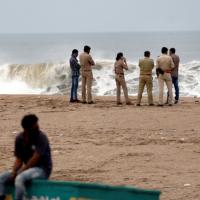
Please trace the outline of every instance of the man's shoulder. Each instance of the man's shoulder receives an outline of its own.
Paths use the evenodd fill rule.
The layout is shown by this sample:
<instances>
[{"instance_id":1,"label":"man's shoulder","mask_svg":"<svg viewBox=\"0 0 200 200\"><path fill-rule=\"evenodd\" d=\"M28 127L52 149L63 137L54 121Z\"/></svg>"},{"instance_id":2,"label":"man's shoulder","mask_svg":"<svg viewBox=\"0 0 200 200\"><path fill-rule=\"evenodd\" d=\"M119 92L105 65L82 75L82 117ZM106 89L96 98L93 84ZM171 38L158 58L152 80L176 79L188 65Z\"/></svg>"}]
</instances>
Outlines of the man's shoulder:
<instances>
[{"instance_id":1,"label":"man's shoulder","mask_svg":"<svg viewBox=\"0 0 200 200\"><path fill-rule=\"evenodd\" d=\"M145 60L148 62L153 62L155 61L151 58L146 58Z\"/></svg>"},{"instance_id":2,"label":"man's shoulder","mask_svg":"<svg viewBox=\"0 0 200 200\"><path fill-rule=\"evenodd\" d=\"M81 53L80 53L79 57L88 56L86 55L89 55L84 52L83 52Z\"/></svg>"},{"instance_id":3,"label":"man's shoulder","mask_svg":"<svg viewBox=\"0 0 200 200\"><path fill-rule=\"evenodd\" d=\"M20 141L23 140L23 132L19 132L21 133L18 133L16 137L16 141Z\"/></svg>"},{"instance_id":4,"label":"man's shoulder","mask_svg":"<svg viewBox=\"0 0 200 200\"><path fill-rule=\"evenodd\" d=\"M48 139L46 134L42 131L40 129L39 134L40 139L41 138Z\"/></svg>"},{"instance_id":5,"label":"man's shoulder","mask_svg":"<svg viewBox=\"0 0 200 200\"><path fill-rule=\"evenodd\" d=\"M157 61L161 59L162 59L162 57L164 56L160 55L158 56L157 57Z\"/></svg>"},{"instance_id":6,"label":"man's shoulder","mask_svg":"<svg viewBox=\"0 0 200 200\"><path fill-rule=\"evenodd\" d=\"M162 60L165 61L173 59L171 57L171 56L165 54L160 56L156 59L158 60Z\"/></svg>"},{"instance_id":7,"label":"man's shoulder","mask_svg":"<svg viewBox=\"0 0 200 200\"><path fill-rule=\"evenodd\" d=\"M173 57L177 60L179 60L180 59L178 55L176 54L174 54Z\"/></svg>"},{"instance_id":8,"label":"man's shoulder","mask_svg":"<svg viewBox=\"0 0 200 200\"><path fill-rule=\"evenodd\" d=\"M117 61L116 64L118 66L124 65L123 64L123 60L121 59Z\"/></svg>"}]
</instances>

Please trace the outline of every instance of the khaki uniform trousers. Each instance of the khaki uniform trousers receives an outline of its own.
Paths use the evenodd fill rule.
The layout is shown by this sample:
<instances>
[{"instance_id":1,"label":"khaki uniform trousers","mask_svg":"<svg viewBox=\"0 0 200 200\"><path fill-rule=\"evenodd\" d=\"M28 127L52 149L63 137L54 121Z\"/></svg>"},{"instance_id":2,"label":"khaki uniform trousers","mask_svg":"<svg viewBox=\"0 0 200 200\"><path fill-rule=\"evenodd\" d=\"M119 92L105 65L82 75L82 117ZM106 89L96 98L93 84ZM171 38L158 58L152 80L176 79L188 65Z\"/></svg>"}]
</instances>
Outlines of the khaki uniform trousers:
<instances>
[{"instance_id":1,"label":"khaki uniform trousers","mask_svg":"<svg viewBox=\"0 0 200 200\"><path fill-rule=\"evenodd\" d=\"M171 74L169 73L164 73L164 75L159 74L158 80L159 90L159 105L163 105L163 98L164 82L165 82L169 93L168 102L170 104L172 104L173 95L172 90L172 81Z\"/></svg>"},{"instance_id":2,"label":"khaki uniform trousers","mask_svg":"<svg viewBox=\"0 0 200 200\"><path fill-rule=\"evenodd\" d=\"M124 75L122 75L116 74L115 77L117 89L117 103L120 103L121 101L121 97L120 99L121 93L121 87L122 87L126 103L129 103L130 101L128 95L128 91L125 80Z\"/></svg>"},{"instance_id":3,"label":"khaki uniform trousers","mask_svg":"<svg viewBox=\"0 0 200 200\"><path fill-rule=\"evenodd\" d=\"M141 103L142 95L144 90L145 84L147 88L148 99L148 103L150 104L153 104L153 100L152 89L153 85L152 80L152 76L150 75L141 75L139 79L139 89L138 93L137 104L140 104Z\"/></svg>"},{"instance_id":4,"label":"khaki uniform trousers","mask_svg":"<svg viewBox=\"0 0 200 200\"><path fill-rule=\"evenodd\" d=\"M92 100L92 92L91 92L93 77L92 71L82 71L82 75L81 73L82 79L82 101L85 102L86 102L86 92L87 94L87 102L91 102Z\"/></svg>"}]
</instances>

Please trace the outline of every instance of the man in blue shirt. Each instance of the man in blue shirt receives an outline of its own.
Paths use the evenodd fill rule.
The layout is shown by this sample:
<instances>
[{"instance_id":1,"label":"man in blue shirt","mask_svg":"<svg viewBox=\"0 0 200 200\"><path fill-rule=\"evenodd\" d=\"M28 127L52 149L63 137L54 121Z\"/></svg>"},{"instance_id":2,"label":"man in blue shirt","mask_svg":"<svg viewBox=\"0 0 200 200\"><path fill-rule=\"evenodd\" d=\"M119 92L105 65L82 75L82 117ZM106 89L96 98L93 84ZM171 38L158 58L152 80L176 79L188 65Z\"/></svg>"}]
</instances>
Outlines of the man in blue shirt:
<instances>
[{"instance_id":1,"label":"man in blue shirt","mask_svg":"<svg viewBox=\"0 0 200 200\"><path fill-rule=\"evenodd\" d=\"M72 78L71 95L70 100L71 103L79 103L78 97L77 93L79 80L80 72L80 68L81 66L79 64L77 59L78 55L78 50L76 49L75 48L72 52L72 53L69 63L70 61L70 65Z\"/></svg>"},{"instance_id":2,"label":"man in blue shirt","mask_svg":"<svg viewBox=\"0 0 200 200\"><path fill-rule=\"evenodd\" d=\"M34 179L46 179L50 176L52 169L52 164L51 151L48 139L46 135L41 131L38 124L38 120L37 116L33 114L30 114L23 117L21 124L23 128L23 132L18 134L15 140L15 147L14 151L15 159L14 165L12 170L0 173L0 200L5 200L5 190L8 183L14 183L15 187L15 200L23 200L24 196L26 190L25 185L26 182Z\"/></svg>"}]
</instances>

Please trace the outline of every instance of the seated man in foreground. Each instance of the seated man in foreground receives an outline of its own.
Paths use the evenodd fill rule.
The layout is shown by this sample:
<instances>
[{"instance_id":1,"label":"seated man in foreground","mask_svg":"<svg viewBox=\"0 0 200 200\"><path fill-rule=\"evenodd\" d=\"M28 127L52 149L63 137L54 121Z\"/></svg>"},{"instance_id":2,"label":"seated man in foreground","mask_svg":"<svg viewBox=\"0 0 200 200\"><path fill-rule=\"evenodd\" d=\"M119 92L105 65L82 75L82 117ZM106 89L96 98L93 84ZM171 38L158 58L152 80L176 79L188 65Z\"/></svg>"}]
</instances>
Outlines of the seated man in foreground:
<instances>
[{"instance_id":1,"label":"seated man in foreground","mask_svg":"<svg viewBox=\"0 0 200 200\"><path fill-rule=\"evenodd\" d=\"M48 179L51 173L52 169L52 165L51 152L48 139L46 135L40 131L38 123L38 119L36 115L31 114L23 117L20 125L24 128L23 132L18 134L15 140L15 153L16 161L15 159L13 170L11 171L4 172L0 174L0 200L4 200L5 196L5 191L7 183L14 183L15 187L15 200L22 200L24 196L25 192L25 182L35 179Z\"/></svg>"}]
</instances>

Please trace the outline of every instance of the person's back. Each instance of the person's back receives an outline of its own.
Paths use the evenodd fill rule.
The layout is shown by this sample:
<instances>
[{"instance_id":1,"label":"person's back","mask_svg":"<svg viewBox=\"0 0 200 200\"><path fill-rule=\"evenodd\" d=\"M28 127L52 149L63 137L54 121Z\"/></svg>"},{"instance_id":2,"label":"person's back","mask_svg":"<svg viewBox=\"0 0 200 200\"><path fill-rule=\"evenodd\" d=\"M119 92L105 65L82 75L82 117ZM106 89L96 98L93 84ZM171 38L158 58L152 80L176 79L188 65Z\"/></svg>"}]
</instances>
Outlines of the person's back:
<instances>
[{"instance_id":1,"label":"person's back","mask_svg":"<svg viewBox=\"0 0 200 200\"><path fill-rule=\"evenodd\" d=\"M172 59L175 66L174 68L171 72L172 82L174 86L175 90L175 102L173 103L177 104L179 100L179 83L178 79L179 73L179 66L180 60L179 56L174 53L176 53L176 49L175 48L171 48L170 51L170 55Z\"/></svg>"},{"instance_id":2,"label":"person's back","mask_svg":"<svg viewBox=\"0 0 200 200\"><path fill-rule=\"evenodd\" d=\"M96 64L95 63L92 58L90 54L90 52L91 48L88 46L84 46L84 52L80 54L79 58L81 67L82 85L82 103L94 104L92 103L94 103L92 99L92 94L91 90L93 77L92 70L92 66ZM86 97L86 89L87 91L87 100Z\"/></svg>"},{"instance_id":3,"label":"person's back","mask_svg":"<svg viewBox=\"0 0 200 200\"><path fill-rule=\"evenodd\" d=\"M120 60L116 61L115 60L114 66L115 70L115 74L119 74L124 75L124 69L126 69L127 71L128 67L127 66L121 58Z\"/></svg>"},{"instance_id":4,"label":"person's back","mask_svg":"<svg viewBox=\"0 0 200 200\"><path fill-rule=\"evenodd\" d=\"M79 76L80 74L80 64L79 66L78 61L76 57L72 55L73 56L71 56L69 61L72 74L72 76Z\"/></svg>"},{"instance_id":5,"label":"person's back","mask_svg":"<svg viewBox=\"0 0 200 200\"><path fill-rule=\"evenodd\" d=\"M152 75L152 70L154 67L154 63L153 59L151 59L147 57L144 58L139 60L140 74L141 75Z\"/></svg>"},{"instance_id":6,"label":"person's back","mask_svg":"<svg viewBox=\"0 0 200 200\"><path fill-rule=\"evenodd\" d=\"M141 100L145 85L147 88L148 98L148 102L150 106L154 105L153 101L152 90L153 85L152 82L152 70L154 67L154 63L153 59L150 58L151 53L149 52L151 51L145 51L144 54L144 58L139 60L140 74L139 82L138 95L137 102L137 106L140 106Z\"/></svg>"},{"instance_id":7,"label":"person's back","mask_svg":"<svg viewBox=\"0 0 200 200\"><path fill-rule=\"evenodd\" d=\"M121 92L121 87L122 87L124 94L124 95L126 102L127 105L131 105L131 102L128 96L128 91L125 80L124 73L124 69L127 70L128 70L128 68L126 60L124 57L122 52L119 52L117 55L116 60L114 64L115 79L117 88L117 105L121 105L121 96L120 98Z\"/></svg>"},{"instance_id":8,"label":"person's back","mask_svg":"<svg viewBox=\"0 0 200 200\"><path fill-rule=\"evenodd\" d=\"M81 68L81 70L86 71L86 70L90 71L92 70L92 66L95 65L95 64L91 56L92 55L87 54L89 53L84 52L82 53L81 53L79 57Z\"/></svg>"},{"instance_id":9,"label":"person's back","mask_svg":"<svg viewBox=\"0 0 200 200\"><path fill-rule=\"evenodd\" d=\"M164 72L166 72L172 70L174 68L174 64L171 57L169 55L163 54L157 58L157 67L161 68Z\"/></svg>"},{"instance_id":10,"label":"person's back","mask_svg":"<svg viewBox=\"0 0 200 200\"><path fill-rule=\"evenodd\" d=\"M16 138L16 142L15 155L16 156L22 160L26 165L33 155L35 151L41 155L40 159L34 166L34 167L38 167L43 168L48 178L50 176L52 169L52 165L51 152L48 139L47 137L42 131L38 130L37 137L34 137L31 147L30 145L23 145L24 143L24 134L20 132Z\"/></svg>"},{"instance_id":11,"label":"person's back","mask_svg":"<svg viewBox=\"0 0 200 200\"><path fill-rule=\"evenodd\" d=\"M77 49L73 49L70 60L68 61L70 62L71 74L72 81L70 82L72 83L71 88L71 93L70 102L72 103L76 103L80 102L78 98L78 88L80 72L80 68L81 66L79 64L77 59L78 55L78 51Z\"/></svg>"},{"instance_id":12,"label":"person's back","mask_svg":"<svg viewBox=\"0 0 200 200\"><path fill-rule=\"evenodd\" d=\"M171 57L173 61L175 67L173 68L171 73L172 77L178 77L179 65L180 59L178 55L174 54L172 54Z\"/></svg>"},{"instance_id":13,"label":"person's back","mask_svg":"<svg viewBox=\"0 0 200 200\"><path fill-rule=\"evenodd\" d=\"M163 106L163 99L164 81L168 89L169 94L168 101L168 105L171 106L172 106L172 100L173 96L172 91L172 84L171 71L174 67L174 64L172 59L171 56L167 55L168 53L168 48L164 47L161 49L162 55L157 58L156 66L157 70L158 82L159 88L159 102L158 106ZM159 69L162 71L158 71Z\"/></svg>"}]
</instances>

